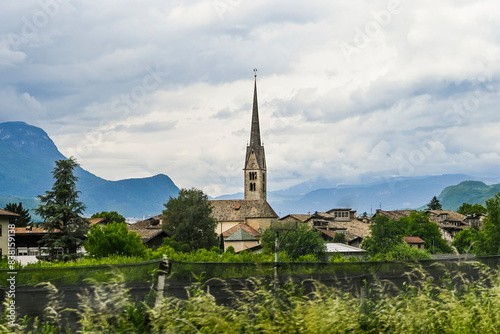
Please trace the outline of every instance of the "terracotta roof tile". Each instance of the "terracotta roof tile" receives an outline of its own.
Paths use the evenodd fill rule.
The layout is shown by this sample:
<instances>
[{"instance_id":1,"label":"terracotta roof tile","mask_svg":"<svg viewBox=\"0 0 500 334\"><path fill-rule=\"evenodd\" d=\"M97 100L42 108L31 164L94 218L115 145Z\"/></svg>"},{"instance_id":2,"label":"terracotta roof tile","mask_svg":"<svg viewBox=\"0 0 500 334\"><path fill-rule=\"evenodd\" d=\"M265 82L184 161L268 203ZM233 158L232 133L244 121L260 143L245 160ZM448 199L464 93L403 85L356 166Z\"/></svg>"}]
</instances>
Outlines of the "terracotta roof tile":
<instances>
[{"instance_id":1,"label":"terracotta roof tile","mask_svg":"<svg viewBox=\"0 0 500 334\"><path fill-rule=\"evenodd\" d=\"M0 209L0 216L13 216L11 217L19 216L19 214L15 213L2 209Z\"/></svg>"},{"instance_id":2,"label":"terracotta roof tile","mask_svg":"<svg viewBox=\"0 0 500 334\"><path fill-rule=\"evenodd\" d=\"M421 244L426 242L419 237L412 236L408 236L403 238L406 243L413 244Z\"/></svg>"},{"instance_id":3,"label":"terracotta roof tile","mask_svg":"<svg viewBox=\"0 0 500 334\"><path fill-rule=\"evenodd\" d=\"M278 218L278 216L266 200L211 200L212 208L212 216L219 222L224 222L233 221L244 222L246 218Z\"/></svg>"},{"instance_id":4,"label":"terracotta roof tile","mask_svg":"<svg viewBox=\"0 0 500 334\"><path fill-rule=\"evenodd\" d=\"M237 231L241 229L245 231L255 237L260 238L261 234L257 231L248 225L243 223L241 223L234 226L223 232L223 237L226 238L230 236Z\"/></svg>"},{"instance_id":5,"label":"terracotta roof tile","mask_svg":"<svg viewBox=\"0 0 500 334\"><path fill-rule=\"evenodd\" d=\"M93 219L88 219L88 220L90 224L90 226L92 226L96 224L98 224L105 220L104 218L91 218Z\"/></svg>"},{"instance_id":6,"label":"terracotta roof tile","mask_svg":"<svg viewBox=\"0 0 500 334\"><path fill-rule=\"evenodd\" d=\"M310 218L311 216L311 214L290 214L286 216L279 219L281 220L288 221L288 220L293 221L298 221L303 222Z\"/></svg>"}]
</instances>

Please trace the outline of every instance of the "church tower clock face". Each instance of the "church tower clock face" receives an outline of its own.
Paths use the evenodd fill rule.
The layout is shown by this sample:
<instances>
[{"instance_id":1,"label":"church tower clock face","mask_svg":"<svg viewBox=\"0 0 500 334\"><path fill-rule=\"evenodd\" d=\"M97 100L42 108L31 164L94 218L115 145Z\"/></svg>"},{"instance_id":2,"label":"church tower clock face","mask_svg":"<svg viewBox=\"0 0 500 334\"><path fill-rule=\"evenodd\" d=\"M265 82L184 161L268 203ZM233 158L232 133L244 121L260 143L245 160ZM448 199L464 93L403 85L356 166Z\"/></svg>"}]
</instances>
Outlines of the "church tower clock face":
<instances>
[{"instance_id":1,"label":"church tower clock face","mask_svg":"<svg viewBox=\"0 0 500 334\"><path fill-rule=\"evenodd\" d=\"M247 146L244 173L244 186L245 190L244 192L246 200L267 200L266 187L266 165L264 147L261 142L260 131L257 97L256 75L255 73L254 92L250 138L249 146Z\"/></svg>"}]
</instances>

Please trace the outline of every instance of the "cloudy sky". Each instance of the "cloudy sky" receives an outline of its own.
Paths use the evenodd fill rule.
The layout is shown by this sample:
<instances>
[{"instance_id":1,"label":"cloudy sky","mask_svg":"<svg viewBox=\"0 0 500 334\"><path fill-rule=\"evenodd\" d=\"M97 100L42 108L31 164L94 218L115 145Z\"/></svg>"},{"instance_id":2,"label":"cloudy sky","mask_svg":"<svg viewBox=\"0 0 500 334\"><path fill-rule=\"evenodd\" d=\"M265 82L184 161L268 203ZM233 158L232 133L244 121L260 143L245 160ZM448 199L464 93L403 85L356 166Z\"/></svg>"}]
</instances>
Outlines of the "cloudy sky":
<instances>
[{"instance_id":1,"label":"cloudy sky","mask_svg":"<svg viewBox=\"0 0 500 334\"><path fill-rule=\"evenodd\" d=\"M112 180L168 174L179 187L198 187L213 196L241 191L245 148L249 138L254 68L258 69L258 89L262 139L266 150L270 189L275 190L320 177L331 179L333 183L355 184L389 176L412 176L460 173L482 176L497 176L500 163L500 3L496 1L368 1L346 0L303 1L183 0L118 0L96 1L70 0L42 0L38 1L1 1L0 6L0 121L22 121L44 128L65 156L75 156L82 167L99 176Z\"/></svg>"}]
</instances>

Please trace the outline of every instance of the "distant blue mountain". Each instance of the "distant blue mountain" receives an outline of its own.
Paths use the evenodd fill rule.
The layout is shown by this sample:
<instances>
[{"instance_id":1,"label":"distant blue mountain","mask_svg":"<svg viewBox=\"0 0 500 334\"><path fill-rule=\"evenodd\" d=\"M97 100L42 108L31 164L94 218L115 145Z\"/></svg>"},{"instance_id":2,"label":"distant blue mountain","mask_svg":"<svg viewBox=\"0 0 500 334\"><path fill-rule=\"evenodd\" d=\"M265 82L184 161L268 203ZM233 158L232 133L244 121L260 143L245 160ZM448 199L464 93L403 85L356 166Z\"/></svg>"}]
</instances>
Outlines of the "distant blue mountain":
<instances>
[{"instance_id":1,"label":"distant blue mountain","mask_svg":"<svg viewBox=\"0 0 500 334\"><path fill-rule=\"evenodd\" d=\"M359 215L366 211L369 215L380 208L386 210L409 209L416 209L425 206L435 196L439 196L444 209L456 210L458 201L466 198L470 200L473 205L475 196L468 196L467 192L472 191L472 188L460 188L455 191L446 192L447 187L454 186L464 181L477 180L477 178L461 174L444 174L446 175L415 177L393 177L363 185L344 185L332 187L327 187L330 181L321 179L314 181L309 181L284 190L268 192L268 202L281 217L291 213L303 213L319 211L326 211L333 208L350 208L357 210ZM242 198L244 194L239 194L221 196L217 199ZM450 195L458 197L460 193L461 199L448 199ZM313 189L323 183L325 188ZM485 183L479 182L486 187ZM492 189L487 195L493 191Z\"/></svg>"},{"instance_id":2,"label":"distant blue mountain","mask_svg":"<svg viewBox=\"0 0 500 334\"><path fill-rule=\"evenodd\" d=\"M67 159L59 151L46 132L39 128L22 122L6 122L0 124L0 206L4 208L5 202L20 199L25 207L32 208L36 203L33 199L51 189L54 182L52 172L56 160ZM87 207L85 214L89 215L102 211L116 211L127 217L147 217L158 214L164 209L163 204L167 202L169 198L177 196L179 189L168 176L161 174L152 177L114 181L105 180L79 167L74 174L79 178L77 189L81 191L80 199Z\"/></svg>"},{"instance_id":3,"label":"distant blue mountain","mask_svg":"<svg viewBox=\"0 0 500 334\"><path fill-rule=\"evenodd\" d=\"M471 176L459 174L448 174L436 176L410 177L395 177L365 185L343 185L337 187L313 190L297 199L297 195L292 192L288 200L284 195L285 191L279 191L279 198L274 197L272 192L269 196L269 201L275 210L283 215L290 213L303 213L328 210L332 208L351 208L358 211L358 215L365 212L369 214L374 213L376 209L393 210L409 208L417 208L429 202L433 196L438 196L447 186L454 185L467 180L474 180Z\"/></svg>"}]
</instances>

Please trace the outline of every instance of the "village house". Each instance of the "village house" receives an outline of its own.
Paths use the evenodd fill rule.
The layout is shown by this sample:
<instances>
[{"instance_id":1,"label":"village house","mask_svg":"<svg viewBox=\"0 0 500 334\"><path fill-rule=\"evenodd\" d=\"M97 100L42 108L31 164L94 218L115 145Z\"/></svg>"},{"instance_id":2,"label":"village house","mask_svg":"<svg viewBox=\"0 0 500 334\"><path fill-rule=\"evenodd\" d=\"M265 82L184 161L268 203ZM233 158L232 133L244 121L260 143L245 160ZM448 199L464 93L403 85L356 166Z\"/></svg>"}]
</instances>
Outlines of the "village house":
<instances>
[{"instance_id":1,"label":"village house","mask_svg":"<svg viewBox=\"0 0 500 334\"><path fill-rule=\"evenodd\" d=\"M167 233L163 231L162 226L162 214L146 219L138 221L134 224L127 224L128 230L136 233L140 236L143 243L148 247L152 248L162 246L164 238L168 237Z\"/></svg>"},{"instance_id":2,"label":"village house","mask_svg":"<svg viewBox=\"0 0 500 334\"><path fill-rule=\"evenodd\" d=\"M428 210L424 212L429 213L429 220L436 223L439 227L442 238L446 240L450 245L453 240L453 238L458 232L471 227L481 228L483 215L473 216L466 216L451 210ZM390 211L378 210L374 216L379 215L383 215L393 220L398 221L404 217L409 217L412 212L418 212L415 210L398 210Z\"/></svg>"},{"instance_id":3,"label":"village house","mask_svg":"<svg viewBox=\"0 0 500 334\"><path fill-rule=\"evenodd\" d=\"M6 210L0 209L0 256L7 255L8 253L8 246L9 242L8 241L8 227L11 219L16 217L20 215L17 214Z\"/></svg>"},{"instance_id":4,"label":"village house","mask_svg":"<svg viewBox=\"0 0 500 334\"><path fill-rule=\"evenodd\" d=\"M469 224L467 221L467 216L458 213L450 210L427 210L426 212L430 214L429 219L434 222L439 226L442 236L450 245L453 240L453 237L459 232L471 226Z\"/></svg>"},{"instance_id":5,"label":"village house","mask_svg":"<svg viewBox=\"0 0 500 334\"><path fill-rule=\"evenodd\" d=\"M349 208L336 208L323 212L316 212L312 214L290 214L281 218L280 221L289 222L294 222L306 224L311 228L314 228L321 232L322 238L326 241L332 241L337 233L342 233L350 246L359 247L363 239L370 234L369 224L365 223L356 216L356 211Z\"/></svg>"},{"instance_id":6,"label":"village house","mask_svg":"<svg viewBox=\"0 0 500 334\"><path fill-rule=\"evenodd\" d=\"M423 250L425 249L425 241L420 238L420 237L411 236L407 236L403 238L406 243L412 247Z\"/></svg>"}]
</instances>

